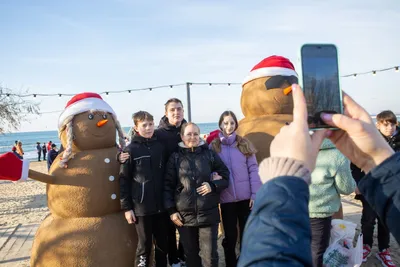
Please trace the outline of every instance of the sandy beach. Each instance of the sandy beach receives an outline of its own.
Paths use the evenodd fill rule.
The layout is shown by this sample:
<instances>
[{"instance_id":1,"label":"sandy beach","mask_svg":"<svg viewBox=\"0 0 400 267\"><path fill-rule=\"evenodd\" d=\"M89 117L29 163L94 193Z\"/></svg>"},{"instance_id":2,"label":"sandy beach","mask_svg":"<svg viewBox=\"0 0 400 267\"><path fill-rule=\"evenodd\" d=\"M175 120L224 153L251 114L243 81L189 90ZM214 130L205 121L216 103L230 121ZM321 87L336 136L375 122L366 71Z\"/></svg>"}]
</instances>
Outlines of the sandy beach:
<instances>
[{"instance_id":1,"label":"sandy beach","mask_svg":"<svg viewBox=\"0 0 400 267\"><path fill-rule=\"evenodd\" d=\"M46 189L46 185L36 181L28 179L28 182L18 183L13 183L6 181L0 181L0 226L6 226L15 225L19 223L23 224L34 223L40 223L49 213L47 206ZM361 203L358 201L353 199L353 196L344 196L343 201L344 205L345 219L355 222L359 225L361 214ZM393 260L396 264L400 264L400 247L392 237L391 242L391 248ZM47 168L45 162L31 162L31 168L37 171L47 173ZM364 266L381 266L377 259L372 255L369 260ZM221 245L219 248L220 266L224 266L223 253ZM28 260L14 264L14 266L29 266L29 261ZM374 245L373 252L375 253L377 249ZM375 231L375 246L377 241Z\"/></svg>"}]
</instances>

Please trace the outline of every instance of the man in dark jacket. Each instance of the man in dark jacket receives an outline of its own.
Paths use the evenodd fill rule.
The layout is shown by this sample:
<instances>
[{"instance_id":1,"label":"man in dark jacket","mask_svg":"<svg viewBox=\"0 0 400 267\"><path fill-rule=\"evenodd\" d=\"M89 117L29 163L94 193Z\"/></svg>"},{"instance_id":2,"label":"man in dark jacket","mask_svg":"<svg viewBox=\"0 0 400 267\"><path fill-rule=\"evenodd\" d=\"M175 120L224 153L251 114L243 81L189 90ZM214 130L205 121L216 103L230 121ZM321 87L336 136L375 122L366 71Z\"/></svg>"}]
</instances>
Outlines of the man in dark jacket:
<instances>
[{"instance_id":1,"label":"man in dark jacket","mask_svg":"<svg viewBox=\"0 0 400 267\"><path fill-rule=\"evenodd\" d=\"M59 152L57 150L56 144L52 143L54 144L51 144L51 148L48 153L47 164L48 170L49 170L53 162L57 156Z\"/></svg>"},{"instance_id":2,"label":"man in dark jacket","mask_svg":"<svg viewBox=\"0 0 400 267\"><path fill-rule=\"evenodd\" d=\"M41 159L41 155L42 151L40 144L40 142L37 142L37 146L36 147L38 156L38 160L40 163Z\"/></svg>"},{"instance_id":3,"label":"man in dark jacket","mask_svg":"<svg viewBox=\"0 0 400 267\"><path fill-rule=\"evenodd\" d=\"M136 261L135 266L150 266L151 262L150 256L152 248L152 241L154 236L156 246L155 257L157 267L167 267L167 250L168 242L166 232L169 219L164 207L163 199L165 160L165 152L164 145L158 140L154 133L154 120L152 115L144 111L139 111L133 115L135 133L130 144L124 151L130 154L129 158L120 168L120 197L121 207L125 212L125 217L129 223L136 223L136 229L138 236L138 244L136 254Z\"/></svg>"},{"instance_id":4,"label":"man in dark jacket","mask_svg":"<svg viewBox=\"0 0 400 267\"><path fill-rule=\"evenodd\" d=\"M158 128L155 132L160 141L165 145L166 151L165 155L167 160L169 159L173 152L178 152L178 144L182 141L180 136L181 126L187 122L184 118L184 111L182 102L176 98L170 98L165 104L165 115L161 119L159 123ZM180 241L178 247L176 246L177 242L176 235L176 228L174 224L169 220L168 225L168 252L169 264L173 267L179 267L184 260L185 260L183 247Z\"/></svg>"},{"instance_id":5,"label":"man in dark jacket","mask_svg":"<svg viewBox=\"0 0 400 267\"><path fill-rule=\"evenodd\" d=\"M45 143L44 142L42 146L43 160L46 161L47 148Z\"/></svg>"}]
</instances>

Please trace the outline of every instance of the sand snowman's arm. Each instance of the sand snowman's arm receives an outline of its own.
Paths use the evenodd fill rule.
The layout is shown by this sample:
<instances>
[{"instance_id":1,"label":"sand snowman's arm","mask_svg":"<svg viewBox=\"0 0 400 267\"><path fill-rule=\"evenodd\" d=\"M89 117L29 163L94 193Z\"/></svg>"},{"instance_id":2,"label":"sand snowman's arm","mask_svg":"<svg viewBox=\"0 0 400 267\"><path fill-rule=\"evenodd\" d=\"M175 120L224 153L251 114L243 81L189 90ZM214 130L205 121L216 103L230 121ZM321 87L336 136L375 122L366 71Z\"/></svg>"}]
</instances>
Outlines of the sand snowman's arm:
<instances>
[{"instance_id":1,"label":"sand snowman's arm","mask_svg":"<svg viewBox=\"0 0 400 267\"><path fill-rule=\"evenodd\" d=\"M54 176L40 172L39 172L29 169L28 177L37 181L43 182L49 184L54 184L55 182L55 176Z\"/></svg>"}]
</instances>

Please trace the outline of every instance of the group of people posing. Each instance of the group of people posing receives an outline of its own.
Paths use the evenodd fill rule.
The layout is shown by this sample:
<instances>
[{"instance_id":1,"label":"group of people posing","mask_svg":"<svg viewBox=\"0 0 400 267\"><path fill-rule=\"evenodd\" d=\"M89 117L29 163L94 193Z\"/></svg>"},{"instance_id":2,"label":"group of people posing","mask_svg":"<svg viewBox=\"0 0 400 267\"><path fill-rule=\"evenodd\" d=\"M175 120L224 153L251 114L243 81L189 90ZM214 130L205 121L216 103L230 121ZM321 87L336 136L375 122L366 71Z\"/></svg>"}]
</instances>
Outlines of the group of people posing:
<instances>
[{"instance_id":1,"label":"group of people posing","mask_svg":"<svg viewBox=\"0 0 400 267\"><path fill-rule=\"evenodd\" d=\"M218 124L220 129L210 144L200 138L200 128L194 123L187 123L184 119L183 105L179 99L174 98L167 101L165 105L165 114L156 130L152 114L144 111L137 112L133 115L134 129L129 146L116 156L121 164L120 175L120 201L128 223L135 223L138 239L135 266L149 266L151 262L151 252L154 243L156 266L167 266L167 262L174 267L184 264L188 266L218 266L218 226L222 216L222 224L224 231L223 245L226 266L237 266L238 261L237 249L240 255L242 239L246 239L246 249L253 244L254 233L250 234L251 238L247 240L244 236L244 229L253 207L257 192L268 179L259 176L259 170L255 155L256 151L248 140L236 134L238 122L234 113L226 111L221 114ZM333 140L321 140L315 159L315 166L309 169L312 183L308 188L307 215L310 235L303 243L311 240L309 246L313 266L323 266L323 255L329 244L332 218L344 218L341 212L340 194L350 194L356 191L358 198L362 199L363 209L361 225L364 238L364 262L370 256L372 244L375 220L378 219L378 231L379 251L376 256L384 266L395 266L391 259L389 249L389 229L384 221L361 194L356 185L365 173L355 164L351 164L352 159L337 149ZM384 111L377 116L377 129L395 151L400 150L400 133L397 127L397 118L392 111ZM284 223L278 219L285 215L282 213L274 219L273 215L267 220L275 220L272 227L285 229ZM268 198L273 200L269 205L276 201L276 208L282 195L270 190ZM277 170L267 169L277 174L287 162L275 162L270 162ZM254 230L259 234L268 236L268 226L262 234L260 228L248 227L246 233ZM260 260L267 255L277 252L272 249L269 253L259 250L260 255L251 255ZM278 253L291 253L293 248L283 246ZM294 210L290 221L303 216L300 209L298 216ZM253 215L262 218L261 214L254 210ZM283 241L276 237L270 236L271 240ZM176 230L179 232L180 239L177 243ZM303 235L304 231L291 236ZM285 237L292 229L287 229ZM250 260L245 258L242 263Z\"/></svg>"},{"instance_id":2,"label":"group of people posing","mask_svg":"<svg viewBox=\"0 0 400 267\"><path fill-rule=\"evenodd\" d=\"M188 267L203 266L218 266L218 226L220 222L219 202L225 235L223 243L226 266L237 266L236 246L239 232L241 241L246 221L252 208L256 193L261 185L254 148L248 140L236 135L238 124L235 114L229 111L224 112L219 119L220 135L210 145L200 138L200 128L194 123L185 123L182 101L173 97L165 105L165 116L161 119L158 129L154 129L154 120L152 115L144 111L137 112L133 115L134 129L130 144L118 157L121 164L120 177L120 201L128 223L135 223L138 239L138 245L136 253L136 266L149 266L151 262L151 254L154 237L156 266L167 266L167 257L171 266L180 266L184 261ZM179 232L179 246L177 245L176 228Z\"/></svg>"}]
</instances>

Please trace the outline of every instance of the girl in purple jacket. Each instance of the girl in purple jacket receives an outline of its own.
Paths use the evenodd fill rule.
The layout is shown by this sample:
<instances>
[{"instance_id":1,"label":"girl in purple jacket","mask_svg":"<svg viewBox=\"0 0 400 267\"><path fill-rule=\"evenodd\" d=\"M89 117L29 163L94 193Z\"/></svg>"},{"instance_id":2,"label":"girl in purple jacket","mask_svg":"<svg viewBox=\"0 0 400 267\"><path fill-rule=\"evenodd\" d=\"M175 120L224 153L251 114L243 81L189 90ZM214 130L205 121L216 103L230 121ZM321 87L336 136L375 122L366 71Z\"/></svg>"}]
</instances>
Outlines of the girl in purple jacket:
<instances>
[{"instance_id":1,"label":"girl in purple jacket","mask_svg":"<svg viewBox=\"0 0 400 267\"><path fill-rule=\"evenodd\" d=\"M222 220L225 236L222 244L224 248L226 267L235 267L237 264L237 258L235 250L237 242L237 223L239 223L240 237L240 241L242 240L243 232L248 217L252 208L256 193L261 186L261 182L258 173L258 166L255 155L255 150L250 141L236 134L236 130L238 126L238 122L234 113L230 111L224 111L220 117L219 122L220 131L219 138L215 138L210 144L210 148L218 154L230 171L229 183L229 187L221 192L220 199Z\"/></svg>"}]
</instances>

